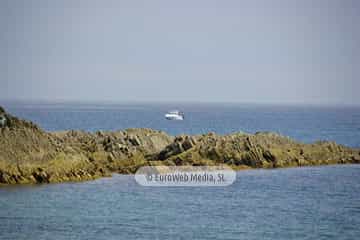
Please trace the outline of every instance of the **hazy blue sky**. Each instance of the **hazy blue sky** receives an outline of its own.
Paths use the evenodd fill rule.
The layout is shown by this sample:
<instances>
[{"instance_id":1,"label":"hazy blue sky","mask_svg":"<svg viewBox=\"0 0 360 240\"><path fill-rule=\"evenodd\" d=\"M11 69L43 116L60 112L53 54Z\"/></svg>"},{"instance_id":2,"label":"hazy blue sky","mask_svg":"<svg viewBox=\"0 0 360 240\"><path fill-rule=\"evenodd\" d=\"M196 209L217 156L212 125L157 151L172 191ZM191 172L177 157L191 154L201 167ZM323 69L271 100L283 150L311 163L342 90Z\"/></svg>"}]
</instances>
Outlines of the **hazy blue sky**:
<instances>
[{"instance_id":1,"label":"hazy blue sky","mask_svg":"<svg viewBox=\"0 0 360 240\"><path fill-rule=\"evenodd\" d=\"M360 104L360 26L360 1L303 0L293 1L289 0L205 1L152 1L60 0L56 1L24 0L0 0L0 99L98 100L123 101L184 101L294 103Z\"/></svg>"}]
</instances>

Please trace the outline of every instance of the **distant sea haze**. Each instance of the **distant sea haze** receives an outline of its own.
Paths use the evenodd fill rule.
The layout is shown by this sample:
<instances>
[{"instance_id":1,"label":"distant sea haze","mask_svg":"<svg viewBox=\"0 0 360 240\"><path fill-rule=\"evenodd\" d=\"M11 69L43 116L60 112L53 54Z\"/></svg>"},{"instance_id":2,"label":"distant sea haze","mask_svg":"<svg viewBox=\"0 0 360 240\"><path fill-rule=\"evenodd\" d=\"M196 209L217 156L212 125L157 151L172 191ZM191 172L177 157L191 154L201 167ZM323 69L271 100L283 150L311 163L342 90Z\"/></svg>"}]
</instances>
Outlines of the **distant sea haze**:
<instances>
[{"instance_id":1,"label":"distant sea haze","mask_svg":"<svg viewBox=\"0 0 360 240\"><path fill-rule=\"evenodd\" d=\"M322 140L328 140L352 147L360 147L360 107L323 107L312 107L299 105L293 106L250 104L193 104L189 103L175 104L112 104L44 103L5 102L1 104L11 113L22 118L33 121L46 130L53 131L74 129L94 132L100 130L117 130L129 128L150 128L164 131L172 135L187 134L203 134L209 132L215 132L219 134L225 134L233 132L241 132L254 133L260 131L269 131L279 133L307 143ZM185 121L170 121L163 118L166 111L178 109L185 113Z\"/></svg>"}]
</instances>

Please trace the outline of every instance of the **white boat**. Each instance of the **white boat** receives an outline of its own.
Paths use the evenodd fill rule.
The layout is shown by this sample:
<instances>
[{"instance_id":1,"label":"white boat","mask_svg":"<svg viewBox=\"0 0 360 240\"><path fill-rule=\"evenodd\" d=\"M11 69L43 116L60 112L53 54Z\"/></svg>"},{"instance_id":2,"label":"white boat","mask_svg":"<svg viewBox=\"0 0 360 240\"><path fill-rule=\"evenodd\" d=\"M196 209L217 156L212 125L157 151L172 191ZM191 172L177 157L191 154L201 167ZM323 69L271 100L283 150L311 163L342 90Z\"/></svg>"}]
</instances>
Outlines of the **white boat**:
<instances>
[{"instance_id":1,"label":"white boat","mask_svg":"<svg viewBox=\"0 0 360 240\"><path fill-rule=\"evenodd\" d=\"M169 111L169 112L165 114L165 118L168 120L184 120L184 113L177 110L173 110L175 111Z\"/></svg>"}]
</instances>

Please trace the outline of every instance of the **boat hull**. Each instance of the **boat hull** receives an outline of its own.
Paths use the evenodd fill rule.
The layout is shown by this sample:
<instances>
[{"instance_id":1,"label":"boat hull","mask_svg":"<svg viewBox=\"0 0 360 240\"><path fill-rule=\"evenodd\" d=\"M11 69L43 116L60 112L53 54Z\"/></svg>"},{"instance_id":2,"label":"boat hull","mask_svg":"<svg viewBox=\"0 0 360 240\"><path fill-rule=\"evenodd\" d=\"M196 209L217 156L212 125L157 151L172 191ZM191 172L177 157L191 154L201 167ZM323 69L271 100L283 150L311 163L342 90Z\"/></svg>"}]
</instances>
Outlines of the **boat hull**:
<instances>
[{"instance_id":1,"label":"boat hull","mask_svg":"<svg viewBox=\"0 0 360 240\"><path fill-rule=\"evenodd\" d=\"M176 115L170 114L166 114L165 117L167 120L183 120L184 119L183 116Z\"/></svg>"}]
</instances>

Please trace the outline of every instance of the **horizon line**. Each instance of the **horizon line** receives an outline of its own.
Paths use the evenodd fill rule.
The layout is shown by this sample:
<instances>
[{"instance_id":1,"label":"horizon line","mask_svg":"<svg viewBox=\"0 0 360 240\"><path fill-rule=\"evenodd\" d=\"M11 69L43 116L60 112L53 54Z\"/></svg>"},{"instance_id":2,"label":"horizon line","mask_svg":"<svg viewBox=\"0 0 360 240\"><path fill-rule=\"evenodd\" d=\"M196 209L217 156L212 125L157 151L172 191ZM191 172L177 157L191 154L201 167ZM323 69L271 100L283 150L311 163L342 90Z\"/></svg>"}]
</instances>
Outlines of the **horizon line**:
<instances>
[{"instance_id":1,"label":"horizon line","mask_svg":"<svg viewBox=\"0 0 360 240\"><path fill-rule=\"evenodd\" d=\"M24 103L33 104L107 104L111 105L138 104L150 105L153 104L165 105L170 104L194 104L203 105L212 104L216 105L220 104L231 105L257 105L280 106L298 106L321 107L360 107L360 104L352 103L336 103L314 102L279 102L271 101L267 102L241 101L199 101L192 100L186 101L178 101L174 100L164 101L156 101L152 100L148 101L144 100L139 101L137 100L105 100L96 99L98 100L80 99L40 99L0 99L0 105L1 102L10 103L16 103L20 104Z\"/></svg>"}]
</instances>

